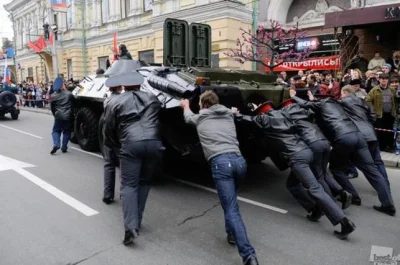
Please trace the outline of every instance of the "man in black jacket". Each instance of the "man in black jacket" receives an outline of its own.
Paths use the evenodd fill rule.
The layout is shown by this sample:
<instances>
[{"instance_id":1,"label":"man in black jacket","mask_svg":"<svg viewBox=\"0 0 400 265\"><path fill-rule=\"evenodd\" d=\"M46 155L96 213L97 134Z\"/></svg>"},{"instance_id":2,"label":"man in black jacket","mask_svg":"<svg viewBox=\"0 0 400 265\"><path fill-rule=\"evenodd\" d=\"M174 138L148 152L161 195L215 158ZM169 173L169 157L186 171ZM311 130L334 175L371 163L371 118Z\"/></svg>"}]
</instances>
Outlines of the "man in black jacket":
<instances>
[{"instance_id":1,"label":"man in black jacket","mask_svg":"<svg viewBox=\"0 0 400 265\"><path fill-rule=\"evenodd\" d=\"M267 102L257 108L259 115L253 117L241 115L236 112L236 117L239 122L249 122L257 124L265 134L267 140L272 150L280 150L279 157L288 164L298 180L304 187L315 202L315 207L321 207L322 210L333 225L341 224L341 231L335 231L335 235L341 239L346 239L349 234L355 230L355 225L348 219L340 208L328 194L324 190L315 177L310 167L313 160L313 154L306 144L296 133L296 125L280 111L273 110L270 102ZM309 212L314 210L306 207Z\"/></svg>"},{"instance_id":2,"label":"man in black jacket","mask_svg":"<svg viewBox=\"0 0 400 265\"><path fill-rule=\"evenodd\" d=\"M387 173L383 162L380 153L379 145L375 130L373 124L376 120L376 116L374 112L370 106L362 99L357 96L352 90L351 86L346 86L342 88L341 97L343 98L340 102L343 108L348 116L354 123L364 138L368 145L368 148L376 166L383 177L388 188L390 194L390 185ZM388 208L381 206L374 206L374 209L383 212L393 215L395 214L395 210L394 206L388 206ZM352 185L350 181L348 181L347 185Z\"/></svg>"},{"instance_id":3,"label":"man in black jacket","mask_svg":"<svg viewBox=\"0 0 400 265\"><path fill-rule=\"evenodd\" d=\"M161 160L164 148L160 139L159 116L161 108L161 104L153 94L140 91L140 86L144 80L143 76L135 72L120 75L120 83L124 88L126 92L109 101L105 109L104 130L105 139L104 144L110 147L115 147L120 148L121 192L125 229L124 245L132 244L134 239L138 237L145 206L150 189L150 182L154 174L156 167Z\"/></svg>"},{"instance_id":4,"label":"man in black jacket","mask_svg":"<svg viewBox=\"0 0 400 265\"><path fill-rule=\"evenodd\" d=\"M50 104L52 113L55 119L52 132L53 144L53 149L51 150L51 154L55 154L60 147L60 142L61 134L63 134L61 149L63 153L67 152L68 144L69 140L71 136L70 125L70 121L72 113L73 104L75 99L71 92L63 89L64 84L62 78L56 78L53 86L54 92L51 97L51 102Z\"/></svg>"},{"instance_id":5,"label":"man in black jacket","mask_svg":"<svg viewBox=\"0 0 400 265\"><path fill-rule=\"evenodd\" d=\"M310 101L306 101L296 97L296 91L292 90L290 92L292 98L303 107L313 110L316 114L316 122L333 147L330 160L330 169L336 180L344 189L353 195L353 204L361 205L361 200L353 187L348 185L349 181L345 172L349 166L349 160L353 163L363 172L367 179L378 193L379 199L383 208L389 207L393 206L393 201L389 189L380 173L375 165L373 160L369 152L367 143L366 142L356 126L348 116L337 100L330 98L319 101L314 101L314 96L310 93Z\"/></svg>"},{"instance_id":6,"label":"man in black jacket","mask_svg":"<svg viewBox=\"0 0 400 265\"><path fill-rule=\"evenodd\" d=\"M103 145L103 157L105 162L104 165L104 190L103 197L102 201L106 204L111 204L114 200L115 187L116 173L116 167L119 166L119 152L118 148L114 147L110 147L106 145ZM120 84L120 79L118 75L110 77L106 80L105 85L110 88L111 96L105 99L104 104L104 108L106 108L107 104L117 96L121 93L122 87ZM104 116L102 116L101 123L104 123Z\"/></svg>"},{"instance_id":7,"label":"man in black jacket","mask_svg":"<svg viewBox=\"0 0 400 265\"><path fill-rule=\"evenodd\" d=\"M311 167L315 176L326 192L333 197L340 196L342 203L342 209L346 209L351 205L352 195L344 190L331 176L329 176L327 171L331 147L328 141L317 125L313 121L314 113L310 110L304 109L298 104L294 104L293 100L289 99L281 104L280 107L282 111L286 115L293 121L296 126L296 132L300 137L308 146L313 153L314 158ZM288 189L299 202L307 200L309 196L305 198L304 189L300 183L296 179L292 172L288 178L287 187ZM314 222L313 214L308 218Z\"/></svg>"}]
</instances>

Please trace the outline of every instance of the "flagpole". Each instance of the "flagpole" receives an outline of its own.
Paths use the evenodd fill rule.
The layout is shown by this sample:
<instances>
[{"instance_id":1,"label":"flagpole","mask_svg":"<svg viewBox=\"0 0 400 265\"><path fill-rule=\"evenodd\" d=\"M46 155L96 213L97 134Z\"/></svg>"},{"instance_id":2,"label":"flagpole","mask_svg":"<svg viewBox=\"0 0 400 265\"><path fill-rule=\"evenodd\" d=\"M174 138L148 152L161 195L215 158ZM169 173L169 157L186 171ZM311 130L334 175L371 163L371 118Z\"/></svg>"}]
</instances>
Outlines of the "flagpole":
<instances>
[{"instance_id":1,"label":"flagpole","mask_svg":"<svg viewBox=\"0 0 400 265\"><path fill-rule=\"evenodd\" d=\"M54 78L56 78L59 76L58 67L58 62L56 46L56 34L58 34L54 31L53 24L55 23L54 20L54 13L52 7L52 0L48 0L48 7L49 5L48 12L48 21L52 31L53 31L53 42L51 46L52 50L52 54L53 72Z\"/></svg>"}]
</instances>

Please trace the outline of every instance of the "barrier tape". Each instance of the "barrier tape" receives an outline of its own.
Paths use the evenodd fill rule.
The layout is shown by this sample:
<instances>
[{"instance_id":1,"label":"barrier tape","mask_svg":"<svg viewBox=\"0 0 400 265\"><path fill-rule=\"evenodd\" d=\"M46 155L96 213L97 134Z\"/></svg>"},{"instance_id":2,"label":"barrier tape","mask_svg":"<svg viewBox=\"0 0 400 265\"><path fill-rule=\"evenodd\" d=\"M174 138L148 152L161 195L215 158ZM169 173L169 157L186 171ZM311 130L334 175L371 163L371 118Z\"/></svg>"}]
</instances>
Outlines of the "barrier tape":
<instances>
[{"instance_id":1,"label":"barrier tape","mask_svg":"<svg viewBox=\"0 0 400 265\"><path fill-rule=\"evenodd\" d=\"M376 131L390 132L393 133L395 132L392 130L387 129L375 128Z\"/></svg>"}]
</instances>

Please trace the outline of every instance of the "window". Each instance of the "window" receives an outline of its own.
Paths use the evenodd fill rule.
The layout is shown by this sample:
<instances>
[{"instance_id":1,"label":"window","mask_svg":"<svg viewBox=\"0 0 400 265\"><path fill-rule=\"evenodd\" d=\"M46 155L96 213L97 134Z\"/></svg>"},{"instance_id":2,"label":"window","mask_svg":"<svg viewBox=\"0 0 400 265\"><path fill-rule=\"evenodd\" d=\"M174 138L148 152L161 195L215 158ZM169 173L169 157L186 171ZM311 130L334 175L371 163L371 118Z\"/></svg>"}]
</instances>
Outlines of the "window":
<instances>
[{"instance_id":1,"label":"window","mask_svg":"<svg viewBox=\"0 0 400 265\"><path fill-rule=\"evenodd\" d=\"M32 77L33 79L33 67L29 67L28 70L28 77Z\"/></svg>"},{"instance_id":2,"label":"window","mask_svg":"<svg viewBox=\"0 0 400 265\"><path fill-rule=\"evenodd\" d=\"M107 60L110 58L107 56L103 56L105 57L98 57L98 67L104 70L108 69L107 68Z\"/></svg>"},{"instance_id":3,"label":"window","mask_svg":"<svg viewBox=\"0 0 400 265\"><path fill-rule=\"evenodd\" d=\"M109 0L101 0L102 14L102 23L106 23L108 22L109 12Z\"/></svg>"},{"instance_id":4,"label":"window","mask_svg":"<svg viewBox=\"0 0 400 265\"><path fill-rule=\"evenodd\" d=\"M144 12L147 12L152 10L152 0L143 0L144 2L143 1L144 5Z\"/></svg>"},{"instance_id":5,"label":"window","mask_svg":"<svg viewBox=\"0 0 400 265\"><path fill-rule=\"evenodd\" d=\"M67 0L67 30L71 28L73 23L73 13L72 15L73 9L71 3L71 1L69 0Z\"/></svg>"},{"instance_id":6,"label":"window","mask_svg":"<svg viewBox=\"0 0 400 265\"><path fill-rule=\"evenodd\" d=\"M146 62L147 63L154 63L154 50L146 50L148 51L143 51L139 52L139 60L142 61Z\"/></svg>"},{"instance_id":7,"label":"window","mask_svg":"<svg viewBox=\"0 0 400 265\"><path fill-rule=\"evenodd\" d=\"M127 18L129 16L130 6L130 0L121 0L120 6L121 8L120 12L121 16L121 19Z\"/></svg>"},{"instance_id":8,"label":"window","mask_svg":"<svg viewBox=\"0 0 400 265\"><path fill-rule=\"evenodd\" d=\"M70 78L72 78L72 59L68 59L67 62L67 76L68 80Z\"/></svg>"}]
</instances>

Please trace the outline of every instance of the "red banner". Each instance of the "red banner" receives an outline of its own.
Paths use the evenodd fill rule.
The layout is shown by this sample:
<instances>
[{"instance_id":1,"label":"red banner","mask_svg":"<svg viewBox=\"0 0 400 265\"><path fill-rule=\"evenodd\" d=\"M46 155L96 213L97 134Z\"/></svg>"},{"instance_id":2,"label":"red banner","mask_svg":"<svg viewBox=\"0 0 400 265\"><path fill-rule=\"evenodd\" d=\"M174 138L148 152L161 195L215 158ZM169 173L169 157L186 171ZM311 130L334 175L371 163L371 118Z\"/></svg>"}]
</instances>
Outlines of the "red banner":
<instances>
[{"instance_id":1,"label":"red banner","mask_svg":"<svg viewBox=\"0 0 400 265\"><path fill-rule=\"evenodd\" d=\"M306 60L299 62L285 62L282 64L278 66L273 69L274 72L287 71L295 71L311 69L314 70L339 70L340 68L340 57L338 56L327 56L329 57L324 57L310 58ZM269 68L265 66L265 72L269 72ZM269 59L265 60L267 64L269 63Z\"/></svg>"}]
</instances>

